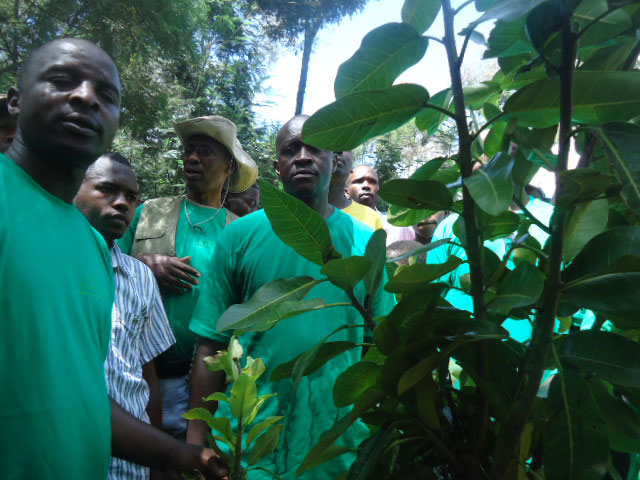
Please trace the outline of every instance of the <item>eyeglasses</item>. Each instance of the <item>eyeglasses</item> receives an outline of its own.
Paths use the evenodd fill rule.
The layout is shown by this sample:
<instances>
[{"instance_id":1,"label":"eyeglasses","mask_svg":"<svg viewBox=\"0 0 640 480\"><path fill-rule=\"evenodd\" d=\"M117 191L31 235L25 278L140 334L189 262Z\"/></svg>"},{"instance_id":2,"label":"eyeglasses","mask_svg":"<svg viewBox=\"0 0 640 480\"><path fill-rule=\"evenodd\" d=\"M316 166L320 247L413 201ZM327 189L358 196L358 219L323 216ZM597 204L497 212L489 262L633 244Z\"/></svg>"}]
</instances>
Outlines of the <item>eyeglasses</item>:
<instances>
[{"instance_id":1,"label":"eyeglasses","mask_svg":"<svg viewBox=\"0 0 640 480\"><path fill-rule=\"evenodd\" d=\"M216 151L213 147L198 145L200 146L188 145L183 148L184 156L188 157L197 151L198 156L203 157L209 157L216 156Z\"/></svg>"}]
</instances>

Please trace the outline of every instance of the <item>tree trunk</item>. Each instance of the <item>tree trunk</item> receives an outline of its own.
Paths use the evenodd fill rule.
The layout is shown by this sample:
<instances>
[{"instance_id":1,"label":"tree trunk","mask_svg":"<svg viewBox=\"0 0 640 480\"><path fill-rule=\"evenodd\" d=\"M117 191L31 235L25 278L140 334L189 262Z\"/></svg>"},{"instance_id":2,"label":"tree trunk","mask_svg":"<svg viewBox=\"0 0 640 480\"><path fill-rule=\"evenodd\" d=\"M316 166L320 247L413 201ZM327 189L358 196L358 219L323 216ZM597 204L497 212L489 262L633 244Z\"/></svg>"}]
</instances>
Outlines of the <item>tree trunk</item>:
<instances>
[{"instance_id":1,"label":"tree trunk","mask_svg":"<svg viewBox=\"0 0 640 480\"><path fill-rule=\"evenodd\" d=\"M299 84L296 102L295 115L301 114L304 100L307 78L309 64L312 47L319 29L320 23L308 22L305 29L304 36L304 42L302 62Z\"/></svg>"}]
</instances>

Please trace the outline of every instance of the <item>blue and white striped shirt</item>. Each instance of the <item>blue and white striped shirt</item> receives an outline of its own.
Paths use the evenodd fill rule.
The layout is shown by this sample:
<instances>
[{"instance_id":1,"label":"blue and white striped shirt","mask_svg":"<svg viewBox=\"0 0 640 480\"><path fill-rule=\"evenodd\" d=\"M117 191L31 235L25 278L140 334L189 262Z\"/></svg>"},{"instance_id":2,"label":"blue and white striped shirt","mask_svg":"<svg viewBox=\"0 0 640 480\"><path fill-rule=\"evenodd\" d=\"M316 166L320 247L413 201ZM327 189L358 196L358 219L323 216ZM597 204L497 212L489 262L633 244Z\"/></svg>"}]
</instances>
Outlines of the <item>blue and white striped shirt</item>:
<instances>
[{"instance_id":1,"label":"blue and white striped shirt","mask_svg":"<svg viewBox=\"0 0 640 480\"><path fill-rule=\"evenodd\" d=\"M137 418L149 423L146 409L149 399L149 388L142 376L142 366L152 360L176 342L164 309L156 281L150 269L141 262L123 253L115 243L111 251L116 287L115 303L112 312L112 332L110 349L105 365L109 395L122 407ZM109 476L109 480L145 480L149 478L149 469L117 458L112 458Z\"/></svg>"}]
</instances>

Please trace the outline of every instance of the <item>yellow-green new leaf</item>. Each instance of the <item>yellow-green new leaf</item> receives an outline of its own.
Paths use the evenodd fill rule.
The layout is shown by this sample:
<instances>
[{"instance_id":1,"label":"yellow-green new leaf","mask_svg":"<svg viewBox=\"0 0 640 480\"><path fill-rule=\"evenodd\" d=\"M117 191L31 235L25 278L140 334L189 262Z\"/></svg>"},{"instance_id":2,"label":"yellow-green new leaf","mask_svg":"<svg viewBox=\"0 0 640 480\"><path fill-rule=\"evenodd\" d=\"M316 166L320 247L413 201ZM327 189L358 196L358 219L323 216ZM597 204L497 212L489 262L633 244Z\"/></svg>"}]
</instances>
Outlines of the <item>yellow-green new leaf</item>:
<instances>
[{"instance_id":1,"label":"yellow-green new leaf","mask_svg":"<svg viewBox=\"0 0 640 480\"><path fill-rule=\"evenodd\" d=\"M243 373L234 383L231 392L231 396L230 405L232 414L237 418L246 417L250 416L258 400L256 383L254 379Z\"/></svg>"},{"instance_id":2,"label":"yellow-green new leaf","mask_svg":"<svg viewBox=\"0 0 640 480\"><path fill-rule=\"evenodd\" d=\"M268 428L283 418L283 416L271 416L252 427L247 436L246 444L247 449L255 439Z\"/></svg>"}]
</instances>

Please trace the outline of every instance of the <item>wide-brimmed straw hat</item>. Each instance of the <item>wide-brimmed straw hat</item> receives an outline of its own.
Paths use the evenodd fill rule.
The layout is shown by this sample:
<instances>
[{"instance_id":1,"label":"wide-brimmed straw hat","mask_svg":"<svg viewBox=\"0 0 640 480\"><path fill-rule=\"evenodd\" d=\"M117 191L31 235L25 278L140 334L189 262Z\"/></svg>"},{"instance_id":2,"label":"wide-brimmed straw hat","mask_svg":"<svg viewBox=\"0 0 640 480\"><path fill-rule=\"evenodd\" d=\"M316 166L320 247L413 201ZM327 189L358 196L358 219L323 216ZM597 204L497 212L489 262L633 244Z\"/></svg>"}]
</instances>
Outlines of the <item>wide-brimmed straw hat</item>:
<instances>
[{"instance_id":1,"label":"wide-brimmed straw hat","mask_svg":"<svg viewBox=\"0 0 640 480\"><path fill-rule=\"evenodd\" d=\"M189 138L195 135L204 135L213 138L222 144L228 149L238 166L237 170L231 175L229 186L229 192L242 192L246 190L254 184L258 175L258 167L254 161L243 149L237 138L237 128L235 124L226 118L219 116L204 116L173 124L183 146L184 146Z\"/></svg>"}]
</instances>

